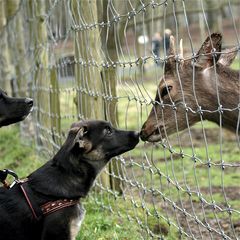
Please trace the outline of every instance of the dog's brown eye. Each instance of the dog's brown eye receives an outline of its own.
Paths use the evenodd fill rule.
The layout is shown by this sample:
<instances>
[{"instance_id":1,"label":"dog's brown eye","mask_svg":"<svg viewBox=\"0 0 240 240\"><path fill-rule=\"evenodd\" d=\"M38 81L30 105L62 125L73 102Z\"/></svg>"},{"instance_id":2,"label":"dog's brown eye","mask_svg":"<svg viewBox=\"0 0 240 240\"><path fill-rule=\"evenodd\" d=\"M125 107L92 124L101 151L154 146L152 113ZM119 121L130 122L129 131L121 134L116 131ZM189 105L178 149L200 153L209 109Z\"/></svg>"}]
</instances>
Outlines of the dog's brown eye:
<instances>
[{"instance_id":1,"label":"dog's brown eye","mask_svg":"<svg viewBox=\"0 0 240 240\"><path fill-rule=\"evenodd\" d=\"M112 134L112 130L108 125L106 128L105 126L105 131L106 135L111 135Z\"/></svg>"},{"instance_id":2,"label":"dog's brown eye","mask_svg":"<svg viewBox=\"0 0 240 240\"><path fill-rule=\"evenodd\" d=\"M165 96L171 91L172 87L173 86L167 86L163 88L161 94L161 98L163 98Z\"/></svg>"}]
</instances>

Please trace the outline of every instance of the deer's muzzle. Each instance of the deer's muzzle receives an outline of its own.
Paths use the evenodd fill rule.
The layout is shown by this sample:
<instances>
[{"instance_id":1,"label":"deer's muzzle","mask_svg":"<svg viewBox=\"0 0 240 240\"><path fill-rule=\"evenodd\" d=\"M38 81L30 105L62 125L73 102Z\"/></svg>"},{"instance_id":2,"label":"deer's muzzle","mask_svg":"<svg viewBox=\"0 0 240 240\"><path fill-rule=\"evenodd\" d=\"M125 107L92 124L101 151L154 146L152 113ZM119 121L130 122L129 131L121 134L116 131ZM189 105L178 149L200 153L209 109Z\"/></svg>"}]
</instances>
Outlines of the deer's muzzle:
<instances>
[{"instance_id":1,"label":"deer's muzzle","mask_svg":"<svg viewBox=\"0 0 240 240\"><path fill-rule=\"evenodd\" d=\"M140 137L142 141L156 142L157 141L161 140L163 136L162 136L164 131L163 130L164 127L161 125L157 124L149 123L149 121L146 121L143 125L140 133Z\"/></svg>"}]
</instances>

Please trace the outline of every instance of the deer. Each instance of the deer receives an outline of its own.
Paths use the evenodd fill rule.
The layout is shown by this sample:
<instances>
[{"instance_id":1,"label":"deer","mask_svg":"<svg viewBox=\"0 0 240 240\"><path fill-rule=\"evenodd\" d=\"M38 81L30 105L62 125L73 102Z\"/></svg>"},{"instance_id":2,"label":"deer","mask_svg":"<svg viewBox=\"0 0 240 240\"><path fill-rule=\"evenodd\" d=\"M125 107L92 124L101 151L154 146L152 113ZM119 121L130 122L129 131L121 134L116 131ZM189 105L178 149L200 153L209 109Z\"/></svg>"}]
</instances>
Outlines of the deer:
<instances>
[{"instance_id":1,"label":"deer","mask_svg":"<svg viewBox=\"0 0 240 240\"><path fill-rule=\"evenodd\" d=\"M175 40L173 36L170 37L170 46L167 59L164 64L164 72L157 89L156 97L149 115L142 127L140 136L143 141L155 142L160 141L172 134L185 129L202 120L208 120L217 124L238 134L240 133L240 74L239 70L234 70L229 67L239 51L237 47L221 52L222 36L220 33L213 33L208 36L197 53L193 57L184 59L183 54L182 40L180 40L179 51L176 51L175 44Z\"/></svg>"}]
</instances>

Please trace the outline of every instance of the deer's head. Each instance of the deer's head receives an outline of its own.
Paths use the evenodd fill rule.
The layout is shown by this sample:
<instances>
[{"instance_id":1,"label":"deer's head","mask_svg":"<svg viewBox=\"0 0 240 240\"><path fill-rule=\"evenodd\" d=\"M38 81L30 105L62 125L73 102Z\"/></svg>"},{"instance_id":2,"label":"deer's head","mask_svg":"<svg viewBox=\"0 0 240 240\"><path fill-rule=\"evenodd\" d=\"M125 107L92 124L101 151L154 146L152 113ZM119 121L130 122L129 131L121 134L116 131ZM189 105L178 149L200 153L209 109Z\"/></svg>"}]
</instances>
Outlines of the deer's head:
<instances>
[{"instance_id":1,"label":"deer's head","mask_svg":"<svg viewBox=\"0 0 240 240\"><path fill-rule=\"evenodd\" d=\"M142 140L152 141L153 142L158 141L171 134L184 129L192 125L200 120L201 107L203 109L213 110L217 108L216 87L216 68L223 65L228 66L236 56L236 53L233 54L229 51L221 55L221 44L222 38L221 34L215 33L208 37L205 41L194 58L184 60L183 55L182 41L180 41L178 55L176 52L173 35L170 39L170 46L168 58L164 65L164 75L160 80L155 99L154 104L146 122L142 125L141 136ZM203 118L208 118L205 112Z\"/></svg>"}]
</instances>

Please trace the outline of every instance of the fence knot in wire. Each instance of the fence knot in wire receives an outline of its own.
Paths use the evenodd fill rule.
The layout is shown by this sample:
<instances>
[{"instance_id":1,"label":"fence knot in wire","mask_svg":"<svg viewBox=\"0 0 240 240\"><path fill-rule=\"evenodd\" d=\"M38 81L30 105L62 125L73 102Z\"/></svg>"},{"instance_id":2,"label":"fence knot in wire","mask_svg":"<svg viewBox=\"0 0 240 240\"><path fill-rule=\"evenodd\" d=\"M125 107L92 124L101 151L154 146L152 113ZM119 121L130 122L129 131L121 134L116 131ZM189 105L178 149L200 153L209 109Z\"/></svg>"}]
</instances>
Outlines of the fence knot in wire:
<instances>
[{"instance_id":1,"label":"fence knot in wire","mask_svg":"<svg viewBox=\"0 0 240 240\"><path fill-rule=\"evenodd\" d=\"M174 102L173 101L172 108L174 112L175 110L176 112L177 108Z\"/></svg>"},{"instance_id":2,"label":"fence knot in wire","mask_svg":"<svg viewBox=\"0 0 240 240\"><path fill-rule=\"evenodd\" d=\"M108 21L106 24L106 26L110 28L111 26L111 21Z\"/></svg>"},{"instance_id":3,"label":"fence knot in wire","mask_svg":"<svg viewBox=\"0 0 240 240\"><path fill-rule=\"evenodd\" d=\"M120 15L118 14L116 17L115 15L113 21L115 22L119 22L121 19Z\"/></svg>"},{"instance_id":4,"label":"fence knot in wire","mask_svg":"<svg viewBox=\"0 0 240 240\"><path fill-rule=\"evenodd\" d=\"M151 3L150 3L152 8L154 9L157 5L158 4L154 2L156 1L152 0Z\"/></svg>"},{"instance_id":5,"label":"fence knot in wire","mask_svg":"<svg viewBox=\"0 0 240 240\"><path fill-rule=\"evenodd\" d=\"M167 179L168 183L171 183L171 180L170 176L167 176Z\"/></svg>"},{"instance_id":6,"label":"fence knot in wire","mask_svg":"<svg viewBox=\"0 0 240 240\"><path fill-rule=\"evenodd\" d=\"M187 212L185 208L183 208L183 213L185 217L187 216Z\"/></svg>"},{"instance_id":7,"label":"fence knot in wire","mask_svg":"<svg viewBox=\"0 0 240 240\"><path fill-rule=\"evenodd\" d=\"M213 58L216 59L217 57L217 53L216 48L212 48L211 53Z\"/></svg>"},{"instance_id":8,"label":"fence knot in wire","mask_svg":"<svg viewBox=\"0 0 240 240\"><path fill-rule=\"evenodd\" d=\"M206 227L209 232L212 232L212 230L209 224L210 223L206 223Z\"/></svg>"},{"instance_id":9,"label":"fence knot in wire","mask_svg":"<svg viewBox=\"0 0 240 240\"><path fill-rule=\"evenodd\" d=\"M221 166L222 170L225 170L224 160L223 162L222 160Z\"/></svg>"},{"instance_id":10,"label":"fence knot in wire","mask_svg":"<svg viewBox=\"0 0 240 240\"><path fill-rule=\"evenodd\" d=\"M202 107L200 105L197 109L197 113L201 115L203 115Z\"/></svg>"},{"instance_id":11,"label":"fence knot in wire","mask_svg":"<svg viewBox=\"0 0 240 240\"><path fill-rule=\"evenodd\" d=\"M189 110L189 108L186 103L184 103L184 107L186 112L190 111Z\"/></svg>"},{"instance_id":12,"label":"fence knot in wire","mask_svg":"<svg viewBox=\"0 0 240 240\"><path fill-rule=\"evenodd\" d=\"M232 210L231 205L227 204L227 208L226 209L229 215L232 215Z\"/></svg>"},{"instance_id":13,"label":"fence knot in wire","mask_svg":"<svg viewBox=\"0 0 240 240\"><path fill-rule=\"evenodd\" d=\"M141 12L146 12L146 7L148 7L144 4L142 4L142 9L141 7L140 12L143 11Z\"/></svg>"},{"instance_id":14,"label":"fence knot in wire","mask_svg":"<svg viewBox=\"0 0 240 240\"><path fill-rule=\"evenodd\" d=\"M200 224L201 221L199 220L197 216L195 216L195 219L194 219L196 223L196 224Z\"/></svg>"},{"instance_id":15,"label":"fence knot in wire","mask_svg":"<svg viewBox=\"0 0 240 240\"><path fill-rule=\"evenodd\" d=\"M211 159L209 158L207 162L207 165L210 169L212 164L211 163Z\"/></svg>"},{"instance_id":16,"label":"fence knot in wire","mask_svg":"<svg viewBox=\"0 0 240 240\"><path fill-rule=\"evenodd\" d=\"M172 206L174 210L176 210L176 206L177 207L175 202L172 202Z\"/></svg>"},{"instance_id":17,"label":"fence knot in wire","mask_svg":"<svg viewBox=\"0 0 240 240\"><path fill-rule=\"evenodd\" d=\"M186 191L189 196L192 196L192 194L188 186L187 185Z\"/></svg>"},{"instance_id":18,"label":"fence knot in wire","mask_svg":"<svg viewBox=\"0 0 240 240\"><path fill-rule=\"evenodd\" d=\"M169 146L169 151L172 155L174 152L174 151L172 147L173 146Z\"/></svg>"},{"instance_id":19,"label":"fence knot in wire","mask_svg":"<svg viewBox=\"0 0 240 240\"><path fill-rule=\"evenodd\" d=\"M191 62L192 66L194 66L194 65L197 61L197 53L195 52L192 53Z\"/></svg>"},{"instance_id":20,"label":"fence knot in wire","mask_svg":"<svg viewBox=\"0 0 240 240\"><path fill-rule=\"evenodd\" d=\"M183 61L183 58L178 54L176 54L174 58L175 58L176 63L179 64Z\"/></svg>"},{"instance_id":21,"label":"fence knot in wire","mask_svg":"<svg viewBox=\"0 0 240 240\"><path fill-rule=\"evenodd\" d=\"M128 13L128 19L130 19L136 16L136 10L134 9Z\"/></svg>"},{"instance_id":22,"label":"fence knot in wire","mask_svg":"<svg viewBox=\"0 0 240 240\"><path fill-rule=\"evenodd\" d=\"M219 105L218 110L219 113L222 114L223 114L223 106L221 105Z\"/></svg>"},{"instance_id":23,"label":"fence knot in wire","mask_svg":"<svg viewBox=\"0 0 240 240\"><path fill-rule=\"evenodd\" d=\"M202 196L202 193L198 192L197 191L197 196L200 202L203 203L204 203L204 200Z\"/></svg>"},{"instance_id":24,"label":"fence knot in wire","mask_svg":"<svg viewBox=\"0 0 240 240\"><path fill-rule=\"evenodd\" d=\"M194 153L191 157L191 159L195 164L197 161L197 159L195 154Z\"/></svg>"}]
</instances>

